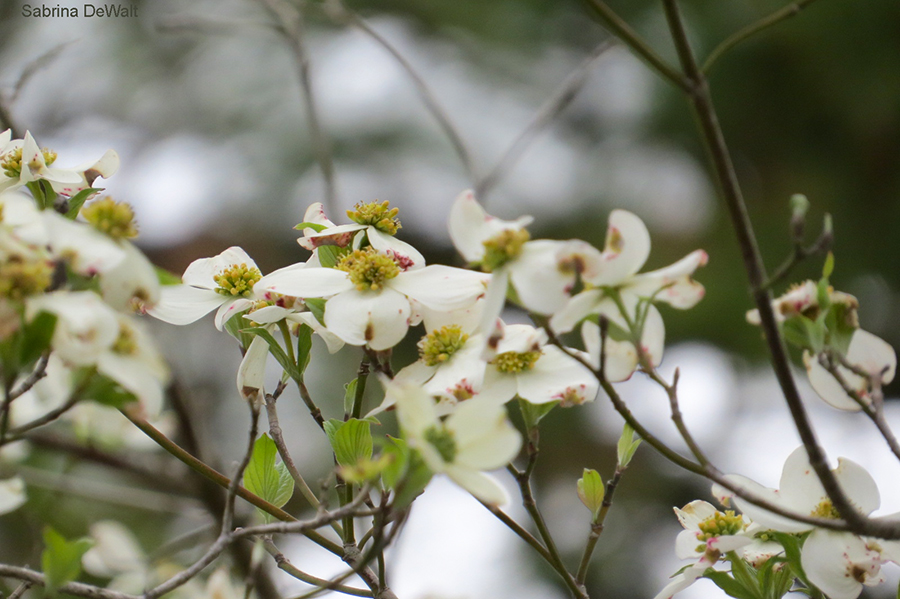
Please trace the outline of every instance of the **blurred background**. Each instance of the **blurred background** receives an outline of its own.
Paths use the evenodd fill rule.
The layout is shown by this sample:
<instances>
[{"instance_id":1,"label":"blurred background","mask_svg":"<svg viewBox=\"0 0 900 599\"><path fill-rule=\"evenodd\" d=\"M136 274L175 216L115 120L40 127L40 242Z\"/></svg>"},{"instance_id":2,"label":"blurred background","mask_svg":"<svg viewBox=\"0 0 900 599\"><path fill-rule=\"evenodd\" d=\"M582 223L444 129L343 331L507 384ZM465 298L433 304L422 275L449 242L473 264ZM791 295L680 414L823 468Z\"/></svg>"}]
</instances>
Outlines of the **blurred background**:
<instances>
[{"instance_id":1,"label":"blurred background","mask_svg":"<svg viewBox=\"0 0 900 599\"><path fill-rule=\"evenodd\" d=\"M141 233L138 243L157 264L179 274L191 262L239 244L265 272L306 259L292 229L310 203L327 199L294 56L264 7L251 0L136 0L137 17L26 18L21 0L0 1L0 84L13 122L59 153L61 167L94 159L111 147L121 155L122 168L106 185L110 194L135 206ZM647 222L655 244L646 268L664 267L695 248L705 248L711 260L696 276L708 288L704 301L689 313L664 309L668 347L662 370L668 376L680 367L682 408L698 439L725 472L739 472L776 487L784 459L799 443L766 360L760 331L744 322L750 302L733 230L707 173L703 152L685 99L620 46L591 61L576 96L481 198L491 213L504 218L533 214L532 237L582 238L602 247L607 215L614 208L628 208ZM810 240L817 234L824 212L835 217L835 287L859 297L861 326L899 345L900 268L900 4L825 0L740 46L719 61L711 74L712 90L768 267L773 270L790 252L788 197L797 192L810 197ZM348 0L347 5L412 64L459 131L478 178L490 172L545 102L608 36L579 0L510 0L476 1ZM327 209L335 222L357 201L387 200L401 209L401 238L417 246L431 263L462 265L450 243L445 220L454 196L477 184L396 59L361 29L333 21L317 3L308 3L304 30L320 124L333 155L337 196ZM390 584L402 598L567 597L564 589L509 531L447 481L438 479L414 509L407 532L391 555ZM593 597L652 597L681 565L672 551L679 526L670 508L709 496L708 485L642 448L622 480L588 583ZM146 553L209 517L189 501L124 501L122 492L66 487L44 473L123 485L115 472L73 460L52 446L34 447L26 462L31 469L28 509L0 518L0 559L33 565L41 547L35 524L47 521L71 535L84 534L97 519L119 519L135 531ZM220 468L230 468L242 450L247 419L232 382L240 353L207 319L184 329L151 322L184 392L180 409L194 424L194 443ZM602 395L591 405L553 412L545 421L536 491L563 552L576 564L588 530L588 515L575 495L575 481L586 466L610 477L622 422ZM836 412L814 398L801 371L798 379L830 456L846 456L867 467L881 484L883 513L900 511L900 470L864 416ZM683 12L701 58L728 35L783 5L777 0L683 1ZM290 391L280 402L288 443L310 482L327 476L326 443ZM348 347L332 359L317 345L309 385L326 413L338 415L344 384L354 376L361 352ZM624 399L660 436L680 448L663 393L638 376L620 387ZM657 1L610 2L666 58L677 63ZM342 564L300 541L284 548L294 563L324 578L340 572ZM171 470L173 479L191 479L167 457L97 439L91 442L114 456L139 452L144 464ZM686 599L724 596L704 580L680 595ZM274 582L288 597L305 586L276 571ZM821 258L802 265L791 280L819 276ZM397 364L413 359L413 334L397 352ZM137 494L164 491L130 478L126 486ZM888 401L888 419L900 427L900 404ZM892 582L866 596L889 596L898 576ZM54 58L33 63L62 43ZM64 0L47 7L84 6Z\"/></svg>"}]
</instances>

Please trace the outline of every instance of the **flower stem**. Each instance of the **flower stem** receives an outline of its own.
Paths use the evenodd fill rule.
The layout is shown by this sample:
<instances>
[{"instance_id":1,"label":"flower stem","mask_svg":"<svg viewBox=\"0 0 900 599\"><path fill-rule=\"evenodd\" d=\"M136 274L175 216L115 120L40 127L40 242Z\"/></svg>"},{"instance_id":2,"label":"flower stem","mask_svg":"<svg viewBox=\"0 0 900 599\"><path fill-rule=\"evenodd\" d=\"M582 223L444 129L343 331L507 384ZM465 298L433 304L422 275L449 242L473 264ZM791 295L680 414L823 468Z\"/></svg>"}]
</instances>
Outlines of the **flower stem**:
<instances>
[{"instance_id":1,"label":"flower stem","mask_svg":"<svg viewBox=\"0 0 900 599\"><path fill-rule=\"evenodd\" d=\"M612 478L607 483L603 501L597 516L591 524L591 528L582 557L580 565L575 578L576 585L584 585L592 555L599 538L603 531L606 517L612 504L614 494L623 472L625 468L617 467Z\"/></svg>"}]
</instances>

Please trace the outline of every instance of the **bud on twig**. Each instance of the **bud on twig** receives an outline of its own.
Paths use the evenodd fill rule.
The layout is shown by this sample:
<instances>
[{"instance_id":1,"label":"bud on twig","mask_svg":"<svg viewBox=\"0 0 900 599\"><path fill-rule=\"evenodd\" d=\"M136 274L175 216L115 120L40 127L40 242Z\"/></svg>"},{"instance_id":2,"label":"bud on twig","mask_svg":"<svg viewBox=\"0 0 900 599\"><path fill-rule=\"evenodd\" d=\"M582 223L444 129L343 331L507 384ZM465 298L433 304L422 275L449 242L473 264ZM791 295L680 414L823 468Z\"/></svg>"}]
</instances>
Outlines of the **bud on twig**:
<instances>
[{"instance_id":1,"label":"bud on twig","mask_svg":"<svg viewBox=\"0 0 900 599\"><path fill-rule=\"evenodd\" d=\"M802 243L805 231L805 221L806 215L810 206L810 202L804 194L794 194L790 200L790 205L792 214L791 219L791 229L792 235L796 243Z\"/></svg>"},{"instance_id":2,"label":"bud on twig","mask_svg":"<svg viewBox=\"0 0 900 599\"><path fill-rule=\"evenodd\" d=\"M597 471L590 469L584 469L582 478L578 479L577 484L577 493L580 500L591 512L594 519L602 506L605 493L604 485L602 479Z\"/></svg>"}]
</instances>

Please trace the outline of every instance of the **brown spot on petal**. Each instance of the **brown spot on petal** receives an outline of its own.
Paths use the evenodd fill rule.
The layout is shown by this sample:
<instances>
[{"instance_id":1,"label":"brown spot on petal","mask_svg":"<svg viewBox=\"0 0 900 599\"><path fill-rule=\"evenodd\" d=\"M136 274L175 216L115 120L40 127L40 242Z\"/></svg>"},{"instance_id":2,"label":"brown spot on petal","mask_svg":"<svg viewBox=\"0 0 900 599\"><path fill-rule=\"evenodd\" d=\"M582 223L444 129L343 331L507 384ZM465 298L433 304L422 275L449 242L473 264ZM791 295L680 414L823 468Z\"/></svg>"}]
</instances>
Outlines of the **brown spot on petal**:
<instances>
[{"instance_id":1,"label":"brown spot on petal","mask_svg":"<svg viewBox=\"0 0 900 599\"><path fill-rule=\"evenodd\" d=\"M863 568L858 565L853 564L850 571L851 576L859 583L864 583L867 575L867 571Z\"/></svg>"},{"instance_id":2,"label":"brown spot on petal","mask_svg":"<svg viewBox=\"0 0 900 599\"><path fill-rule=\"evenodd\" d=\"M374 329L371 323L368 323L365 330L364 335L364 337L367 342L372 340L374 337Z\"/></svg>"}]
</instances>

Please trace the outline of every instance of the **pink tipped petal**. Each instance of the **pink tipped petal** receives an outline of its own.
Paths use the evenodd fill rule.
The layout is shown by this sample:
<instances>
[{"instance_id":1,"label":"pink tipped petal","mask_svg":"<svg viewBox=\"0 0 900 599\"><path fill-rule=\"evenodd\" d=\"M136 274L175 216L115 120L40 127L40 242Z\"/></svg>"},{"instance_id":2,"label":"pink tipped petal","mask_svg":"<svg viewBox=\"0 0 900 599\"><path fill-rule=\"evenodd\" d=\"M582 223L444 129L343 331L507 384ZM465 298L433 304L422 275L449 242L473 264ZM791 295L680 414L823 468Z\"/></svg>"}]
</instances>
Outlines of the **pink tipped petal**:
<instances>
[{"instance_id":1,"label":"pink tipped petal","mask_svg":"<svg viewBox=\"0 0 900 599\"><path fill-rule=\"evenodd\" d=\"M219 308L216 313L214 322L217 329L221 331L229 320L239 313L251 307L255 303L247 298L227 299Z\"/></svg>"},{"instance_id":2,"label":"pink tipped petal","mask_svg":"<svg viewBox=\"0 0 900 599\"><path fill-rule=\"evenodd\" d=\"M385 286L405 295L434 310L454 310L472 307L477 299L485 295L490 277L486 274L440 265L432 265L424 268L402 272L392 279L386 281Z\"/></svg>"},{"instance_id":3,"label":"pink tipped petal","mask_svg":"<svg viewBox=\"0 0 900 599\"><path fill-rule=\"evenodd\" d=\"M678 309L688 309L697 304L706 295L703 285L692 280L691 276L697 268L706 264L708 260L708 256L704 250L697 250L677 262L662 269L636 275L628 285L629 291L640 296L667 303Z\"/></svg>"},{"instance_id":4,"label":"pink tipped petal","mask_svg":"<svg viewBox=\"0 0 900 599\"><path fill-rule=\"evenodd\" d=\"M298 268L296 269L281 269L262 278L254 285L254 293L260 295L266 291L270 291L278 294L304 298L313 298L328 297L355 289L346 272L329 268Z\"/></svg>"},{"instance_id":5,"label":"pink tipped petal","mask_svg":"<svg viewBox=\"0 0 900 599\"><path fill-rule=\"evenodd\" d=\"M519 257L508 266L513 286L522 305L530 311L546 315L554 314L566 305L576 278L574 272L565 272L561 270L557 260L557 253L562 242L546 240L526 242Z\"/></svg>"},{"instance_id":6,"label":"pink tipped petal","mask_svg":"<svg viewBox=\"0 0 900 599\"><path fill-rule=\"evenodd\" d=\"M425 266L425 260L421 253L411 245L381 231L371 226L367 228L367 235L370 245L380 252L392 255L403 271L407 270L421 268Z\"/></svg>"},{"instance_id":7,"label":"pink tipped petal","mask_svg":"<svg viewBox=\"0 0 900 599\"><path fill-rule=\"evenodd\" d=\"M632 213L624 210L616 209L610 214L605 247L602 255L603 263L597 275L588 281L598 286L614 286L620 284L639 271L646 261L650 252L650 237L649 232L641 219Z\"/></svg>"},{"instance_id":8,"label":"pink tipped petal","mask_svg":"<svg viewBox=\"0 0 900 599\"><path fill-rule=\"evenodd\" d=\"M371 291L359 291L353 288L330 298L326 304L324 319L326 327L345 342L351 345L367 345L376 350L388 349L400 342L406 335L410 313L409 301L401 294L387 288L377 292Z\"/></svg>"},{"instance_id":9,"label":"pink tipped petal","mask_svg":"<svg viewBox=\"0 0 900 599\"><path fill-rule=\"evenodd\" d=\"M147 311L150 315L160 320L177 325L186 325L198 320L223 303L223 296L209 289L202 289L185 285L177 285L173 286L162 286L160 293L160 299L156 306Z\"/></svg>"}]
</instances>

